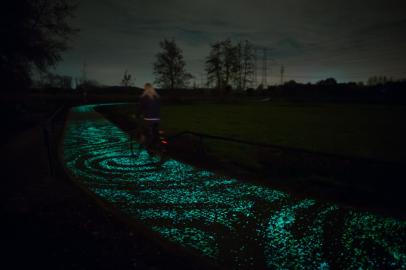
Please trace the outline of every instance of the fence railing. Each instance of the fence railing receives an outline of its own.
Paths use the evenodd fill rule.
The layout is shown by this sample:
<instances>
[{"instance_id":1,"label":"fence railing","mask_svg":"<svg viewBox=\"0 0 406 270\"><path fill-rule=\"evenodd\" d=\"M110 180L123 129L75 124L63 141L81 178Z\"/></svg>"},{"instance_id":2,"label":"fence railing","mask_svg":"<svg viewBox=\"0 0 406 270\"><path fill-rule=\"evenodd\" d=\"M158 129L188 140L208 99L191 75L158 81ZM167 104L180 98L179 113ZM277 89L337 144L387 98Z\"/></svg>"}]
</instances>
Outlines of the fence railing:
<instances>
[{"instance_id":1,"label":"fence railing","mask_svg":"<svg viewBox=\"0 0 406 270\"><path fill-rule=\"evenodd\" d=\"M55 140L55 123L58 117L65 111L66 107L67 106L61 106L52 113L42 124L44 143L47 150L48 167L50 176L55 176L55 165L57 153L57 143Z\"/></svg>"},{"instance_id":2,"label":"fence railing","mask_svg":"<svg viewBox=\"0 0 406 270\"><path fill-rule=\"evenodd\" d=\"M298 148L284 146L272 144L258 142L254 142L246 140L234 138L220 136L203 133L196 132L192 131L184 131L167 137L167 140L170 141L176 139L180 137L189 135L199 138L199 142L203 144L205 139L210 139L229 142L248 145L265 148L271 148L275 150L278 150L287 152L314 155L321 157L338 159L343 160L359 161L368 162L376 162L389 164L393 165L397 162L392 162L375 159L374 158L362 157L344 155L314 151Z\"/></svg>"}]
</instances>

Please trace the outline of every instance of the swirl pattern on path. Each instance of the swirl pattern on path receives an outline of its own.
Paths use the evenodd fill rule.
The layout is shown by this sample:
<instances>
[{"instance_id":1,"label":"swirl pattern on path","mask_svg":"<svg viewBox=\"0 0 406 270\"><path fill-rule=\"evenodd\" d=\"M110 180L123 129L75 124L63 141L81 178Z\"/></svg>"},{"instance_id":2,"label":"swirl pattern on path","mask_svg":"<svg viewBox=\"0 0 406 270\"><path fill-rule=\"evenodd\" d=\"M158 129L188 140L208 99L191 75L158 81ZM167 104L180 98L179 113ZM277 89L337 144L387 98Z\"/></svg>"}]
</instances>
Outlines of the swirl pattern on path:
<instances>
[{"instance_id":1,"label":"swirl pattern on path","mask_svg":"<svg viewBox=\"0 0 406 270\"><path fill-rule=\"evenodd\" d=\"M127 135L88 106L84 108L79 107L71 111L64 138L64 161L71 175L84 186L105 201L112 204L115 208L141 222L170 241L194 250L222 265L233 268L278 269L283 268L308 269L353 268L372 269L406 269L406 222L378 216L368 213L345 209L332 204L321 203L311 199L297 199L287 194L270 188L225 177L221 177L211 172L199 169L172 159L159 166L156 158L152 158L144 150L135 159L131 154Z\"/></svg>"}]
</instances>

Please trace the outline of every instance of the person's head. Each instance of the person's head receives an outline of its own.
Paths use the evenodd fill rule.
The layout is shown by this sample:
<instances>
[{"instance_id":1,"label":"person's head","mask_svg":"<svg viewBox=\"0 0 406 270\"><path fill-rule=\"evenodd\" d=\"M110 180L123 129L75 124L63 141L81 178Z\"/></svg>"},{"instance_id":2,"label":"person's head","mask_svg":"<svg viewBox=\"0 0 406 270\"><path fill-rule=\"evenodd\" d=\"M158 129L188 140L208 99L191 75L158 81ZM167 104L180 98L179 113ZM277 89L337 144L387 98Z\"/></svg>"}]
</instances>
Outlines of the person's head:
<instances>
[{"instance_id":1,"label":"person's head","mask_svg":"<svg viewBox=\"0 0 406 270\"><path fill-rule=\"evenodd\" d=\"M154 88L151 83L146 83L144 86L144 91L142 95L143 96L148 96L150 98L158 98L159 96L155 89Z\"/></svg>"}]
</instances>

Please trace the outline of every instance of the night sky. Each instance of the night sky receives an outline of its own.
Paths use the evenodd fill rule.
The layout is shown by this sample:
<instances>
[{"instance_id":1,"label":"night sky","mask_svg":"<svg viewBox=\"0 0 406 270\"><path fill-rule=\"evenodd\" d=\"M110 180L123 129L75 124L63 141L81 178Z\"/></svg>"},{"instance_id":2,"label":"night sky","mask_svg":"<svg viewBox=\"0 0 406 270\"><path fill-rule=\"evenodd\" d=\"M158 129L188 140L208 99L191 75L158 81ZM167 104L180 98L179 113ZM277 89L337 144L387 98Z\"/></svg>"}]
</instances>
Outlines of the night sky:
<instances>
[{"instance_id":1,"label":"night sky","mask_svg":"<svg viewBox=\"0 0 406 270\"><path fill-rule=\"evenodd\" d=\"M279 73L281 63L285 66L285 81L293 79L299 82L314 82L331 76L340 81L366 81L368 77L375 75L384 75L396 78L406 78L406 1L402 0L276 0L216 0L81 0L72 24L81 30L71 43L72 48L63 55L64 60L57 67L57 73L80 77L85 62L87 77L106 85L118 85L126 69L136 78L135 85L140 86L147 82L153 82L153 64L156 54L159 50L159 42L164 38L174 38L183 50L188 70L196 77L198 85L204 73L204 60L209 52L209 45L213 42L230 38L235 41L248 39L256 45L273 49L269 54L271 71L268 81L272 85L280 82Z\"/></svg>"}]
</instances>

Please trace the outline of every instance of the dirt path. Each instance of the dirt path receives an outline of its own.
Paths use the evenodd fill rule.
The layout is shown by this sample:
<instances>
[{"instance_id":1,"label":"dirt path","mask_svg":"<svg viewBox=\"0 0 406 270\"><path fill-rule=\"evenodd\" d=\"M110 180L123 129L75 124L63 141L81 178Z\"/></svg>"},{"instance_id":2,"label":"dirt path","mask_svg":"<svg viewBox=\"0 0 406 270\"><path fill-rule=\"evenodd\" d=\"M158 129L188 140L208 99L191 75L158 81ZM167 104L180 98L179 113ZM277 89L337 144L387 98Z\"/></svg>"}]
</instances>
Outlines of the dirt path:
<instances>
[{"instance_id":1,"label":"dirt path","mask_svg":"<svg viewBox=\"0 0 406 270\"><path fill-rule=\"evenodd\" d=\"M383 217L352 209L343 209L334 204L322 203L312 199L299 199L280 191L214 174L172 159L159 166L156 159L143 152L137 157L131 155L128 138L126 134L93 110L92 106L74 108L70 114L64 140L63 158L70 175L85 189L107 206L111 206L122 215L147 229L151 237L165 240L173 245L229 268L243 268L262 269L266 268L325 269L349 268L386 269L406 269L406 222Z\"/></svg>"}]
</instances>

